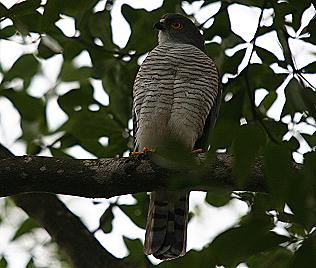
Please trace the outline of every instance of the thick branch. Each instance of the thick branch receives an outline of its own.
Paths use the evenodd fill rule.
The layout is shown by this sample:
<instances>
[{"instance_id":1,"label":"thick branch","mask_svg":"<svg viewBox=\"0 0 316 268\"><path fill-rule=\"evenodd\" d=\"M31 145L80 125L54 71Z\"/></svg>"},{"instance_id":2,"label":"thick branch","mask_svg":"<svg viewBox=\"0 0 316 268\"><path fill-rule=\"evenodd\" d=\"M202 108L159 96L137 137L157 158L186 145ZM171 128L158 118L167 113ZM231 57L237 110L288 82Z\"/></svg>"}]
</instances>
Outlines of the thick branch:
<instances>
[{"instance_id":1,"label":"thick branch","mask_svg":"<svg viewBox=\"0 0 316 268\"><path fill-rule=\"evenodd\" d=\"M46 229L53 239L68 257L73 267L83 268L90 267L95 267L99 268L108 267L132 267L120 260L116 258L106 251L99 242L82 223L79 218L70 211L55 195L49 194L27 194L12 196L14 202ZM6 160L2 160L1 158L11 156L11 161L15 159L10 152L0 144L0 162L2 161L6 162ZM17 184L19 180L17 180L13 177L6 177L5 181L9 183ZM1 191L8 189L7 185L2 185L0 181L1 187ZM4 182L4 178L1 172L0 180ZM25 180L25 182L19 181L23 184L27 183Z\"/></svg>"},{"instance_id":2,"label":"thick branch","mask_svg":"<svg viewBox=\"0 0 316 268\"><path fill-rule=\"evenodd\" d=\"M196 190L208 190L213 187L218 187L225 188L229 190L239 190L267 192L267 188L264 182L264 178L260 159L256 161L249 179L249 183L243 187L236 186L232 172L232 157L226 154L218 154L215 161L198 169L181 171L171 173L165 169L158 167L152 160L137 157L121 158L93 159L89 160L67 159L32 156L14 157L0 160L0 196L7 196L21 193L34 192L46 192L87 197L103 197L107 198L130 193L143 192L166 188L171 189L180 188L188 188ZM181 180L177 179L181 176Z\"/></svg>"}]
</instances>

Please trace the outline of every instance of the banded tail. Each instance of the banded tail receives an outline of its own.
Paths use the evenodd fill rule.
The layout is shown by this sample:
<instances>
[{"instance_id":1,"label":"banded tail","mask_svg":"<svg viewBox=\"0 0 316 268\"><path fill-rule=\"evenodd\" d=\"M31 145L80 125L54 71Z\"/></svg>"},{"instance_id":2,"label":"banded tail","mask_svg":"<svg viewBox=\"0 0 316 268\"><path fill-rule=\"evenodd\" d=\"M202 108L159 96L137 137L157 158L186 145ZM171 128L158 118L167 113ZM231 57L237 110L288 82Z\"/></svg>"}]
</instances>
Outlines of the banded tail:
<instances>
[{"instance_id":1,"label":"banded tail","mask_svg":"<svg viewBox=\"0 0 316 268\"><path fill-rule=\"evenodd\" d=\"M188 222L189 196L189 192L183 190L184 191L158 191L150 193L150 203L149 205L145 239L144 252L147 255L153 254L153 256L159 259L166 260L176 258L182 256L186 253L187 227Z\"/></svg>"}]
</instances>

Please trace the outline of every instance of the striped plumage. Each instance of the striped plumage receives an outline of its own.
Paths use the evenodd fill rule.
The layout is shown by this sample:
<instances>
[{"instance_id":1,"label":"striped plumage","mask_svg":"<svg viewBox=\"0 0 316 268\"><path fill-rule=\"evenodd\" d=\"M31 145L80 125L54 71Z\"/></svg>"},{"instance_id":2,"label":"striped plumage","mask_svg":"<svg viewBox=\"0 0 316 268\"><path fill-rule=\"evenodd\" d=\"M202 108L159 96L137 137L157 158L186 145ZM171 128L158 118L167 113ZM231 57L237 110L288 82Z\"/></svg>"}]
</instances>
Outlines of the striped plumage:
<instances>
[{"instance_id":1,"label":"striped plumage","mask_svg":"<svg viewBox=\"0 0 316 268\"><path fill-rule=\"evenodd\" d=\"M141 151L145 147L156 149L163 144L165 139L174 138L191 150L201 145L201 139L206 135L209 128L215 119L217 114L220 91L218 72L214 63L201 49L194 45L160 37L160 44L150 52L141 66L135 80L133 95L134 100L133 107L134 132L135 140L135 151ZM146 230L146 236L144 250L145 254L151 254L160 259L171 259L184 255L186 251L186 233L188 218L188 199L189 193L184 191L157 191L151 193ZM176 14L171 15L181 16Z\"/></svg>"}]
</instances>

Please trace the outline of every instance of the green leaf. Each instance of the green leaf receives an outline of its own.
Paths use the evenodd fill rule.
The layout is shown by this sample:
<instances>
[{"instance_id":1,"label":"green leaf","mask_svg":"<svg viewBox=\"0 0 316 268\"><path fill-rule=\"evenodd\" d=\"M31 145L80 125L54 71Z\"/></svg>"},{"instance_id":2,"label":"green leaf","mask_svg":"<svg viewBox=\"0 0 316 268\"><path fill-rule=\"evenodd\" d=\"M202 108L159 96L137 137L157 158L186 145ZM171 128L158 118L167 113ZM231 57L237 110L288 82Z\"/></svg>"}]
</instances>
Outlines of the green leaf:
<instances>
[{"instance_id":1,"label":"green leaf","mask_svg":"<svg viewBox=\"0 0 316 268\"><path fill-rule=\"evenodd\" d=\"M258 46L256 46L255 49L256 52L262 61L264 63L270 65L279 61L275 54L265 49Z\"/></svg>"},{"instance_id":2,"label":"green leaf","mask_svg":"<svg viewBox=\"0 0 316 268\"><path fill-rule=\"evenodd\" d=\"M253 7L257 7L262 8L265 2L265 6L266 8L270 7L270 3L269 2L267 3L263 0L236 0L238 1L233 1L235 2L245 6Z\"/></svg>"},{"instance_id":3,"label":"green leaf","mask_svg":"<svg viewBox=\"0 0 316 268\"><path fill-rule=\"evenodd\" d=\"M308 268L316 266L316 253L315 255L316 249L316 238L315 231L310 237L304 240L302 245L295 254L292 262L290 266L290 268L294 268L298 267L303 268Z\"/></svg>"},{"instance_id":4,"label":"green leaf","mask_svg":"<svg viewBox=\"0 0 316 268\"><path fill-rule=\"evenodd\" d=\"M266 139L265 134L261 127L253 123L249 123L251 124L242 125L239 129L234 140L233 147L234 156L233 173L237 180L237 185L241 186L245 185L249 176L252 166L257 155L261 147L264 147Z\"/></svg>"},{"instance_id":5,"label":"green leaf","mask_svg":"<svg viewBox=\"0 0 316 268\"><path fill-rule=\"evenodd\" d=\"M0 18L2 18L7 14L7 10L8 10L0 1Z\"/></svg>"},{"instance_id":6,"label":"green leaf","mask_svg":"<svg viewBox=\"0 0 316 268\"><path fill-rule=\"evenodd\" d=\"M186 255L179 258L161 262L157 267L162 268L176 268L195 267L203 267L212 268L219 267L215 265L216 261L212 259L211 260L211 255L209 249L210 248L205 248L200 251L194 250L190 250L190 251L186 253Z\"/></svg>"},{"instance_id":7,"label":"green leaf","mask_svg":"<svg viewBox=\"0 0 316 268\"><path fill-rule=\"evenodd\" d=\"M8 267L8 263L4 256L2 256L0 260L0 268L7 268Z\"/></svg>"},{"instance_id":8,"label":"green leaf","mask_svg":"<svg viewBox=\"0 0 316 268\"><path fill-rule=\"evenodd\" d=\"M33 230L40 227L33 219L29 218L27 218L20 226L15 233L12 239L12 241L17 239L21 237L23 235L29 233Z\"/></svg>"},{"instance_id":9,"label":"green leaf","mask_svg":"<svg viewBox=\"0 0 316 268\"><path fill-rule=\"evenodd\" d=\"M288 132L288 129L287 124L284 123L280 121L275 121L271 119L267 119L269 120L265 120L262 122L268 130L271 136L276 140L280 142L284 141L283 140L284 135Z\"/></svg>"},{"instance_id":10,"label":"green leaf","mask_svg":"<svg viewBox=\"0 0 316 268\"><path fill-rule=\"evenodd\" d=\"M269 91L273 91L277 89L284 80L286 76L282 74L275 74L271 68L266 64L265 63L259 64L255 63L248 66L248 76L249 82L252 90L253 89L264 88L268 90ZM246 70L242 72L246 72L247 70Z\"/></svg>"},{"instance_id":11,"label":"green leaf","mask_svg":"<svg viewBox=\"0 0 316 268\"><path fill-rule=\"evenodd\" d=\"M101 11L103 12L99 12L95 13L89 17L88 25L90 34L95 38L99 38L102 42L104 47L108 49L114 48L115 46L113 43L112 38L111 17L111 13L108 11Z\"/></svg>"},{"instance_id":12,"label":"green leaf","mask_svg":"<svg viewBox=\"0 0 316 268\"><path fill-rule=\"evenodd\" d=\"M220 207L226 205L231 199L231 192L219 189L215 189L210 192L207 193L206 197L206 201L213 206L218 207Z\"/></svg>"},{"instance_id":13,"label":"green leaf","mask_svg":"<svg viewBox=\"0 0 316 268\"><path fill-rule=\"evenodd\" d=\"M135 224L141 228L145 228L146 225L147 213L149 202L149 196L146 194L143 193L139 194L133 195L135 199L136 197L137 203L134 205L119 205L119 207Z\"/></svg>"},{"instance_id":14,"label":"green leaf","mask_svg":"<svg viewBox=\"0 0 316 268\"><path fill-rule=\"evenodd\" d=\"M210 28L204 30L204 36L206 40L210 40L215 36L220 36L223 38L230 37L228 36L233 35L235 34L231 32L231 26L228 11L229 10L225 9L221 12L219 12L215 15L215 19L213 24L212 24ZM223 5L227 5L227 3L223 3Z\"/></svg>"},{"instance_id":15,"label":"green leaf","mask_svg":"<svg viewBox=\"0 0 316 268\"><path fill-rule=\"evenodd\" d=\"M295 79L293 78L287 85L285 90L286 102L283 108L282 112L282 116L289 114L293 115L296 112L305 112L315 117L316 117L316 93L311 89L306 87L302 87L299 82Z\"/></svg>"},{"instance_id":16,"label":"green leaf","mask_svg":"<svg viewBox=\"0 0 316 268\"><path fill-rule=\"evenodd\" d=\"M112 222L114 218L114 215L112 209L113 209L113 205L110 205L105 211L100 218L100 227L104 233L110 233L112 230Z\"/></svg>"},{"instance_id":17,"label":"green leaf","mask_svg":"<svg viewBox=\"0 0 316 268\"><path fill-rule=\"evenodd\" d=\"M7 39L12 36L16 33L16 28L12 25L10 25L2 29L0 29L0 39Z\"/></svg>"},{"instance_id":18,"label":"green leaf","mask_svg":"<svg viewBox=\"0 0 316 268\"><path fill-rule=\"evenodd\" d=\"M73 114L79 106L81 108L83 107L87 110L88 106L94 103L95 103L93 96L93 92L94 92L93 88L90 84L88 85L83 85L78 89L73 89L58 98L58 103L61 108L69 115Z\"/></svg>"},{"instance_id":19,"label":"green leaf","mask_svg":"<svg viewBox=\"0 0 316 268\"><path fill-rule=\"evenodd\" d=\"M128 263L132 263L134 267L145 268L148 266L146 265L148 261L147 258L143 252L143 245L139 239L130 239L124 236L123 237L124 241L129 251L129 255L125 258L123 259L126 260Z\"/></svg>"},{"instance_id":20,"label":"green leaf","mask_svg":"<svg viewBox=\"0 0 316 268\"><path fill-rule=\"evenodd\" d=\"M116 60L108 60L106 65L103 69L105 73L102 82L103 87L106 92L109 96L110 102L110 106L109 108L111 112L115 117L124 127L127 126L128 121L131 117L132 103L132 94L133 82L135 78L138 67L137 63L135 61L128 64L123 63ZM122 105L123 102L126 105Z\"/></svg>"},{"instance_id":21,"label":"green leaf","mask_svg":"<svg viewBox=\"0 0 316 268\"><path fill-rule=\"evenodd\" d=\"M266 228L258 222L247 224L239 227L230 229L224 232L217 237L215 239L209 247L209 251L213 259L217 261L216 265L223 265L227 267L236 267L239 263L244 262L251 256L262 252L272 250L278 248L280 244L288 240L287 237L278 235L270 231L266 230Z\"/></svg>"},{"instance_id":22,"label":"green leaf","mask_svg":"<svg viewBox=\"0 0 316 268\"><path fill-rule=\"evenodd\" d=\"M225 61L223 66L221 70L222 70L223 73L226 73L237 74L238 68L238 67L242 61L245 55L246 50L245 48L238 51L232 56L231 56L229 60Z\"/></svg>"},{"instance_id":23,"label":"green leaf","mask_svg":"<svg viewBox=\"0 0 316 268\"><path fill-rule=\"evenodd\" d=\"M91 111L83 109L73 114L69 121L65 123L61 130L66 130L67 132L80 139L82 138L93 139L99 138L104 136L108 136L114 133L122 134L122 130L119 126L113 119L111 115L106 112L102 109L98 111Z\"/></svg>"},{"instance_id":24,"label":"green leaf","mask_svg":"<svg viewBox=\"0 0 316 268\"><path fill-rule=\"evenodd\" d=\"M71 62L65 61L64 61L59 75L61 80L66 82L77 81L84 81L91 77L91 67L84 66L79 68L76 68Z\"/></svg>"},{"instance_id":25,"label":"green leaf","mask_svg":"<svg viewBox=\"0 0 316 268\"><path fill-rule=\"evenodd\" d=\"M285 146L285 142L283 145L278 145L270 143L265 147L264 162L264 172L265 176L269 189L270 193L277 199L281 199L285 197L289 190L289 186L288 181L292 176L292 154L290 150Z\"/></svg>"},{"instance_id":26,"label":"green leaf","mask_svg":"<svg viewBox=\"0 0 316 268\"><path fill-rule=\"evenodd\" d=\"M38 46L38 54L37 56L42 58L47 59L57 54L58 54L62 53L62 49L58 42L51 37L47 35L42 37L40 42Z\"/></svg>"},{"instance_id":27,"label":"green leaf","mask_svg":"<svg viewBox=\"0 0 316 268\"><path fill-rule=\"evenodd\" d=\"M42 100L28 95L24 92L19 91L19 92L9 89L8 89L1 91L0 94L1 95L8 98L19 112L21 116L24 120L31 121L35 121L41 118L43 114L44 110L44 105Z\"/></svg>"},{"instance_id":28,"label":"green leaf","mask_svg":"<svg viewBox=\"0 0 316 268\"><path fill-rule=\"evenodd\" d=\"M302 68L303 69L305 73L316 73L316 61L314 61Z\"/></svg>"},{"instance_id":29,"label":"green leaf","mask_svg":"<svg viewBox=\"0 0 316 268\"><path fill-rule=\"evenodd\" d=\"M26 268L36 268L36 266L35 266L33 258L30 258L29 262L27 263Z\"/></svg>"},{"instance_id":30,"label":"green leaf","mask_svg":"<svg viewBox=\"0 0 316 268\"><path fill-rule=\"evenodd\" d=\"M266 114L271 107L273 103L274 103L277 98L277 93L274 91L270 91L264 98L260 104L258 108L258 109L262 114L266 115Z\"/></svg>"},{"instance_id":31,"label":"green leaf","mask_svg":"<svg viewBox=\"0 0 316 268\"><path fill-rule=\"evenodd\" d=\"M257 35L258 37L270 32L271 32L275 29L271 26L260 26L257 32Z\"/></svg>"},{"instance_id":32,"label":"green leaf","mask_svg":"<svg viewBox=\"0 0 316 268\"><path fill-rule=\"evenodd\" d=\"M49 149L53 157L64 158L73 158L73 157L66 153L61 149L52 147L49 147Z\"/></svg>"},{"instance_id":33,"label":"green leaf","mask_svg":"<svg viewBox=\"0 0 316 268\"><path fill-rule=\"evenodd\" d=\"M207 50L207 55L215 62L218 69L219 69L220 73L224 73L223 68L223 66L224 62L227 66L226 62L228 62L228 56L226 56L222 47L220 44L213 42L205 44L206 52Z\"/></svg>"},{"instance_id":34,"label":"green leaf","mask_svg":"<svg viewBox=\"0 0 316 268\"><path fill-rule=\"evenodd\" d=\"M24 1L16 4L11 7L8 11L8 16L12 19L14 24L19 32L23 35L28 35L30 31L31 32L41 32L41 21L42 15L37 11L35 10L41 5L41 1L39 0L27 0L29 1Z\"/></svg>"},{"instance_id":35,"label":"green leaf","mask_svg":"<svg viewBox=\"0 0 316 268\"><path fill-rule=\"evenodd\" d=\"M29 1L25 1L17 3L14 5L9 9L9 13L10 15L19 16L31 14L41 5L41 0L27 0Z\"/></svg>"},{"instance_id":36,"label":"green leaf","mask_svg":"<svg viewBox=\"0 0 316 268\"><path fill-rule=\"evenodd\" d=\"M289 267L291 260L292 255L293 255L291 251L285 248L281 247L278 248L270 251L263 252L253 256L246 262L249 268L271 268L269 267L278 268L282 268Z\"/></svg>"},{"instance_id":37,"label":"green leaf","mask_svg":"<svg viewBox=\"0 0 316 268\"><path fill-rule=\"evenodd\" d=\"M211 146L211 150L214 151L218 149L228 148L231 144L235 136L235 134L240 124L240 119L242 116L242 109L244 97L243 92L237 92L237 94L232 97L232 99L227 102L222 102L220 110L219 117L215 125L214 130L212 134L210 142Z\"/></svg>"},{"instance_id":38,"label":"green leaf","mask_svg":"<svg viewBox=\"0 0 316 268\"><path fill-rule=\"evenodd\" d=\"M31 80L39 70L39 63L37 59L31 54L24 54L19 58L15 61L11 68L5 74L4 72L4 77L2 83L5 81L9 81L13 79L14 78L22 78L24 81L24 87L27 88Z\"/></svg>"},{"instance_id":39,"label":"green leaf","mask_svg":"<svg viewBox=\"0 0 316 268\"><path fill-rule=\"evenodd\" d=\"M162 14L156 11L148 13L145 9L134 9L126 4L122 4L122 14L129 23L130 24L132 33L126 46L126 50L134 50L144 53L153 48L157 43L157 34L153 29L153 24L159 20ZM149 32L146 36L146 42L140 42L140 40L143 40L143 32L146 28L148 33Z\"/></svg>"}]
</instances>

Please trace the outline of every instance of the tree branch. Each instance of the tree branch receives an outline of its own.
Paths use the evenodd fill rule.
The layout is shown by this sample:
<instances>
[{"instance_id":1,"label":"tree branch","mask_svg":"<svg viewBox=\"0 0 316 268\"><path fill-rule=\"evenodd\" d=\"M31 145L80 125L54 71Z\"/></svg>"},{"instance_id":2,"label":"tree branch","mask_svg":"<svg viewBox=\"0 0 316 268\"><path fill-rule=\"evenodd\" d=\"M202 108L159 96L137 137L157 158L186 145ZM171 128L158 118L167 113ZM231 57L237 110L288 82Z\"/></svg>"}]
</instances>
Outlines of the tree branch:
<instances>
[{"instance_id":1,"label":"tree branch","mask_svg":"<svg viewBox=\"0 0 316 268\"><path fill-rule=\"evenodd\" d=\"M188 188L191 190L208 190L214 187L226 188L228 190L264 192L268 191L264 181L264 177L261 158L256 160L251 173L247 184L242 187L236 185L232 172L233 158L227 154L217 154L216 159L209 164L204 164L194 169L187 169L175 171L171 171L160 167L151 160L143 157L93 159L87 160L32 156L12 157L0 160L0 196L6 196L30 192L46 192L96 198L101 197L109 198L115 196L131 193L144 192L162 189L167 189Z\"/></svg>"},{"instance_id":2,"label":"tree branch","mask_svg":"<svg viewBox=\"0 0 316 268\"><path fill-rule=\"evenodd\" d=\"M116 258L106 251L95 237L89 231L83 224L78 217L71 212L55 195L49 194L40 194L27 194L12 196L14 202L46 229L59 246L68 257L73 267L83 268L90 267L102 268L105 267L120 267L118 268L132 267L121 260ZM17 186L18 183L27 184L27 181L24 182L17 180L14 176L7 174L4 178L1 171L0 181L6 181L5 186L0 182L2 193L11 188L6 185L11 183ZM0 163L16 161L11 152L0 144ZM4 157L10 157L3 160ZM11 163L11 167L15 164ZM2 165L0 169L4 169ZM24 172L20 170L18 172ZM20 191L14 191L17 193Z\"/></svg>"}]
</instances>

